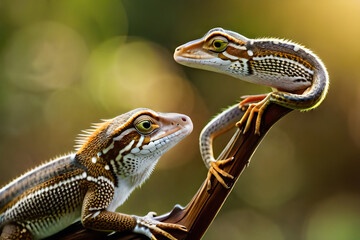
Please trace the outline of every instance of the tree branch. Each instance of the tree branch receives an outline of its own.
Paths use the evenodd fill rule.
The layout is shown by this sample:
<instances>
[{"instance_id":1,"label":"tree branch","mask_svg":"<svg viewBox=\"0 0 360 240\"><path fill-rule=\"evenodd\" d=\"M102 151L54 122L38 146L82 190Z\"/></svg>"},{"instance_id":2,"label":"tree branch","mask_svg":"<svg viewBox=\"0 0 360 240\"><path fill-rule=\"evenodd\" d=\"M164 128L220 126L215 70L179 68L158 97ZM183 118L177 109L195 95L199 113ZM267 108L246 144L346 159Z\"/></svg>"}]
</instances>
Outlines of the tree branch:
<instances>
[{"instance_id":1,"label":"tree branch","mask_svg":"<svg viewBox=\"0 0 360 240\"><path fill-rule=\"evenodd\" d=\"M254 134L254 120L250 129L245 135L238 129L226 147L220 155L218 159L226 159L234 156L234 160L222 168L227 172L234 176L234 179L225 179L229 189L224 188L217 180L213 179L211 191L207 191L205 181L189 203L185 208L176 205L172 211L156 218L158 220L164 222L181 224L187 227L188 232L183 232L175 230L168 230L173 236L180 240L187 239L200 239L203 235L215 217L231 191L241 173L249 163L251 157L265 135L275 122L291 111L291 110L275 104L270 104L263 115L262 123L259 136ZM110 235L104 232L100 232L84 229L79 222L74 224L57 234L51 237L51 239L79 240L82 239L90 240L101 239L126 240L133 239L142 240L147 238L141 235L130 232L115 233ZM156 235L157 240L166 239L162 236Z\"/></svg>"}]
</instances>

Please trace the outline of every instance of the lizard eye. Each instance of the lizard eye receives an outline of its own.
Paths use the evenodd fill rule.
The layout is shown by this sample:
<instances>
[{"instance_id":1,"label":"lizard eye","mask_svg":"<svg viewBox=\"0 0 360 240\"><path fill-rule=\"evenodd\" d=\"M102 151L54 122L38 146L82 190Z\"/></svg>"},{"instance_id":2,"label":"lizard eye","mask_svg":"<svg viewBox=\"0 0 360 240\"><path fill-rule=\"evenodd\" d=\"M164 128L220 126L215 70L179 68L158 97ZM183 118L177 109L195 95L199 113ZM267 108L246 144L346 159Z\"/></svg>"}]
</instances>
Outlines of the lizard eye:
<instances>
[{"instance_id":1,"label":"lizard eye","mask_svg":"<svg viewBox=\"0 0 360 240\"><path fill-rule=\"evenodd\" d=\"M226 50L228 44L228 40L226 38L222 37L215 37L212 42L211 45L212 50L215 52L222 52Z\"/></svg>"},{"instance_id":2,"label":"lizard eye","mask_svg":"<svg viewBox=\"0 0 360 240\"><path fill-rule=\"evenodd\" d=\"M135 124L135 128L142 134L148 134L152 132L154 130L159 127L158 125L153 123L150 119L146 118L141 118L136 121Z\"/></svg>"}]
</instances>

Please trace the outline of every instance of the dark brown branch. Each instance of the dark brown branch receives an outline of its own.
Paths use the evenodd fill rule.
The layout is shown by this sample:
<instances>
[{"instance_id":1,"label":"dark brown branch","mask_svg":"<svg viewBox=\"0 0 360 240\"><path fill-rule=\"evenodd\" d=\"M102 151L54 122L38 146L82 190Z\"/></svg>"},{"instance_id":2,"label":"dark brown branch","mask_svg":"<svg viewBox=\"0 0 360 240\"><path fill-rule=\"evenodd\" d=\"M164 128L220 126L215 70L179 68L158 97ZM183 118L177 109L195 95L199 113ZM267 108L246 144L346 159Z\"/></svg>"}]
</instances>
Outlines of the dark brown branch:
<instances>
[{"instance_id":1,"label":"dark brown branch","mask_svg":"<svg viewBox=\"0 0 360 240\"><path fill-rule=\"evenodd\" d=\"M219 157L219 159L226 159L230 157L234 157L234 161L224 167L224 170L234 176L234 179L225 179L230 188L226 189L219 183L213 179L212 189L208 192L206 189L206 183L204 182L186 208L176 207L169 213L158 217L156 219L163 222L176 223L186 226L189 232L168 230L172 235L178 239L200 239L203 235L213 220L231 191L241 173L245 169L249 162L252 155L256 149L260 142L272 125L292 110L274 104L270 104L263 116L260 136L254 134L254 120L251 128L246 134L242 134L240 130L237 131ZM60 239L73 240L84 239L88 240L97 239L112 239L117 240L140 239L147 239L146 237L129 232L121 233L117 233L107 236L108 233L103 233L84 229L80 223L76 223L58 234L50 238L53 239ZM157 235L157 239L166 239L161 236Z\"/></svg>"}]
</instances>

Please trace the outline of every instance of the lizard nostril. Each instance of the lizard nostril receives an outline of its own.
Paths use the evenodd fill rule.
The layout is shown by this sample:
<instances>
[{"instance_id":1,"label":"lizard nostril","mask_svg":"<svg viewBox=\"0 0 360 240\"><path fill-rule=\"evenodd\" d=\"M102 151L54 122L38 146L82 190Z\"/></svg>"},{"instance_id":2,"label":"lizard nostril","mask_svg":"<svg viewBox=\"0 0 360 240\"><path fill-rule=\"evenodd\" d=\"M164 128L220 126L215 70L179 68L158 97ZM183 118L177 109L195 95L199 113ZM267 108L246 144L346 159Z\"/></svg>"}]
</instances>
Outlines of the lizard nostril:
<instances>
[{"instance_id":1,"label":"lizard nostril","mask_svg":"<svg viewBox=\"0 0 360 240\"><path fill-rule=\"evenodd\" d=\"M185 122L188 120L184 117L180 118Z\"/></svg>"}]
</instances>

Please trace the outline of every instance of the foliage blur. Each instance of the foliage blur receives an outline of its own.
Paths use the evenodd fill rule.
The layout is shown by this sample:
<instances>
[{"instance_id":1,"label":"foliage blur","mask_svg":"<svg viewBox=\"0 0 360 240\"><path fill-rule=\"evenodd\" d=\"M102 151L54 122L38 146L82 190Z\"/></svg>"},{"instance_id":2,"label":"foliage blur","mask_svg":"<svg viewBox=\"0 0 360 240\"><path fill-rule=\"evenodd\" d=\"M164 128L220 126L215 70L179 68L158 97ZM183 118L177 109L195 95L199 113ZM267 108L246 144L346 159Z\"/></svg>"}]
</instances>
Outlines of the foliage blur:
<instances>
[{"instance_id":1,"label":"foliage blur","mask_svg":"<svg viewBox=\"0 0 360 240\"><path fill-rule=\"evenodd\" d=\"M206 234L204 239L291 240L351 240L360 239L360 63L360 0L320 0L316 1L256 0L193 1L157 0L105 0L99 1L77 0L0 0L0 186L12 178L50 158L72 151L76 135L101 119L111 118L137 107L145 107L164 112L179 112L187 114L193 119L195 129L191 135L162 158L154 174L142 188L137 190L118 211L144 216L148 211L167 212L177 203L185 205L200 186L207 175L199 154L197 140L201 129L209 119L223 108L239 101L241 95L258 94L271 91L266 88L214 73L186 68L175 63L171 55L176 46L202 36L211 28L219 26L236 31L250 38L270 36L291 39L310 48L322 58L329 71L331 83L328 97L319 108L306 113L292 112L273 127L254 155L249 168L243 173L229 198ZM222 150L231 135L227 134L215 142L217 154Z\"/></svg>"}]
</instances>

